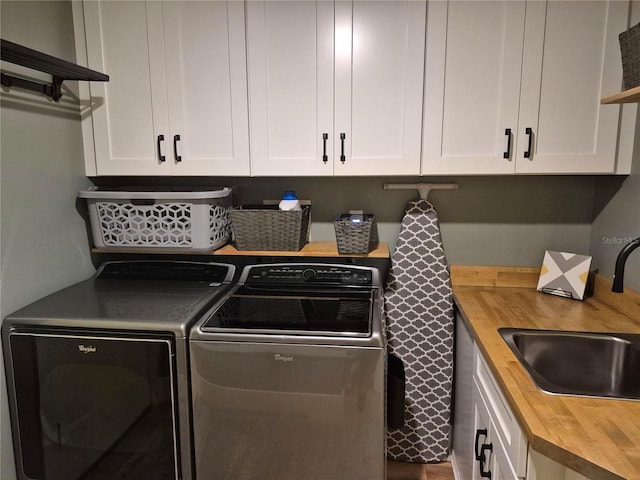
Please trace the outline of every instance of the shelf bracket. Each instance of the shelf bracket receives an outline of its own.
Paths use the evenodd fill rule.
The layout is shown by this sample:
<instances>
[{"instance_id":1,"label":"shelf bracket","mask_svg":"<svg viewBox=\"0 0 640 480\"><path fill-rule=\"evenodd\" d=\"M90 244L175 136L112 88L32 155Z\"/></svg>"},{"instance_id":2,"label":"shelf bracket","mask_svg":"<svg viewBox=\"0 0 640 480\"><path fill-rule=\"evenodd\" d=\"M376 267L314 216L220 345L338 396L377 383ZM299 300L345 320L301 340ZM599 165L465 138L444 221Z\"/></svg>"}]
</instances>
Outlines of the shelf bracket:
<instances>
[{"instance_id":1,"label":"shelf bracket","mask_svg":"<svg viewBox=\"0 0 640 480\"><path fill-rule=\"evenodd\" d=\"M51 84L40 83L3 73L1 75L1 85L7 88L17 87L44 94L57 102L62 96L61 87L63 80L58 77L53 76Z\"/></svg>"}]
</instances>

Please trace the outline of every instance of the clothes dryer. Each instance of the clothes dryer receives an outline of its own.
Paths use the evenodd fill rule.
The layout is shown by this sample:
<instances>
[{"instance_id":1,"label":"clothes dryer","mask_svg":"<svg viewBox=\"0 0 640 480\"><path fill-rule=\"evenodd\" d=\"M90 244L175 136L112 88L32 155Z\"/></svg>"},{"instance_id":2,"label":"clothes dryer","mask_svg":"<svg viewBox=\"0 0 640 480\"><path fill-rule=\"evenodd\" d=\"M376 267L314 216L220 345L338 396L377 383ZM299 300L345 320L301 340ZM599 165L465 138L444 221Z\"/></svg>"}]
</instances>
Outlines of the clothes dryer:
<instances>
[{"instance_id":1,"label":"clothes dryer","mask_svg":"<svg viewBox=\"0 0 640 480\"><path fill-rule=\"evenodd\" d=\"M228 289L235 270L232 265L194 262L125 261L104 263L93 277L48 296L8 316L1 327L18 480L179 480L191 480L193 476L191 438L187 335L190 327Z\"/></svg>"}]
</instances>

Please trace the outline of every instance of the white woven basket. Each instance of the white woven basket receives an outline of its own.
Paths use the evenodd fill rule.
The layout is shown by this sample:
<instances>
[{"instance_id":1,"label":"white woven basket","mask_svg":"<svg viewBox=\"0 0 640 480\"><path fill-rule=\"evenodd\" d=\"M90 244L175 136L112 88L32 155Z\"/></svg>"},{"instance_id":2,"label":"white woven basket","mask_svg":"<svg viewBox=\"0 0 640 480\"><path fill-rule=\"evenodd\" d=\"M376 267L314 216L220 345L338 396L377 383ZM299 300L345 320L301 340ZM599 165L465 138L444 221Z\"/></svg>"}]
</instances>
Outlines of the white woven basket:
<instances>
[{"instance_id":1,"label":"white woven basket","mask_svg":"<svg viewBox=\"0 0 640 480\"><path fill-rule=\"evenodd\" d=\"M230 222L228 213L231 206L231 189L225 187L219 190L165 191L107 190L92 188L78 192L78 196L87 200L94 243L97 248L107 250L147 249L152 248L194 252L206 252L217 248L228 242L231 236Z\"/></svg>"}]
</instances>

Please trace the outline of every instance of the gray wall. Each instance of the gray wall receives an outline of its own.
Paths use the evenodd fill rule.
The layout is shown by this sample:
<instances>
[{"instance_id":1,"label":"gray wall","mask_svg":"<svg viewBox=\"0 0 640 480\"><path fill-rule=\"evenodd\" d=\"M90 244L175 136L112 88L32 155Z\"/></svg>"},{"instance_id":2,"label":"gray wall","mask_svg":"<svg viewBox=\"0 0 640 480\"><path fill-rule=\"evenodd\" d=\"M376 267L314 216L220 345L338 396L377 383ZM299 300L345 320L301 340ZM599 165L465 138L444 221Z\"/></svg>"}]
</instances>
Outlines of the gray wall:
<instances>
[{"instance_id":1,"label":"gray wall","mask_svg":"<svg viewBox=\"0 0 640 480\"><path fill-rule=\"evenodd\" d=\"M383 190L384 183L453 182L458 184L458 190L432 190L428 198L438 212L446 255L450 264L520 266L540 266L546 249L588 254L594 194L595 178L590 176L515 176L487 177L431 178L420 177L314 178L297 177L281 178L241 178L169 179L155 178L146 180L158 185L199 183L210 187L235 186L234 204L259 204L265 199L278 200L285 190L295 190L298 198L312 201L312 219L311 240L336 240L332 221L341 213L346 213L350 210L363 210L376 216L381 241L388 242L392 251L400 229L400 224L407 202L418 197L416 190ZM135 184L136 178L97 178L93 181L100 185L118 184L129 185Z\"/></svg>"},{"instance_id":2,"label":"gray wall","mask_svg":"<svg viewBox=\"0 0 640 480\"><path fill-rule=\"evenodd\" d=\"M594 205L594 218L591 235L590 250L593 260L593 266L598 269L602 275L612 278L616 259L619 252L631 239L640 237L640 146L636 145L636 152L634 152L634 162L631 175L625 178L605 177L596 180L596 193ZM628 258L625 270L625 285L636 292L640 292L640 249L636 249Z\"/></svg>"},{"instance_id":3,"label":"gray wall","mask_svg":"<svg viewBox=\"0 0 640 480\"><path fill-rule=\"evenodd\" d=\"M246 178L220 179L220 183L237 187L236 203L259 203L264 199L279 199L285 189L295 189L299 198L312 200L312 227L311 236L313 240L333 240L335 236L332 221L339 214L354 209L361 209L376 216L382 241L387 241L393 249L400 228L400 224L407 202L418 197L416 190L383 190L384 182L439 182L452 181L458 183L458 190L432 190L428 197L438 212L445 249L449 264L521 266L540 266L546 249L588 254L595 180L591 177L519 177L506 177L461 177L452 179L404 178L276 178L250 179Z\"/></svg>"},{"instance_id":4,"label":"gray wall","mask_svg":"<svg viewBox=\"0 0 640 480\"><path fill-rule=\"evenodd\" d=\"M73 99L72 92L67 92L59 106L33 93L21 93L14 89L1 94L1 200L0 310L2 318L12 311L38 298L90 275L93 269L87 248L87 238L85 226L75 207L75 193L89 183L84 176L81 133L77 103ZM75 56L70 2L12 2L3 0L0 5L1 13L2 38L72 61ZM5 377L0 373L0 479L11 480L15 478L6 399Z\"/></svg>"},{"instance_id":5,"label":"gray wall","mask_svg":"<svg viewBox=\"0 0 640 480\"><path fill-rule=\"evenodd\" d=\"M619 252L628 241L634 238L640 237L640 110L636 122L636 143L634 147L633 163L631 175L625 178L611 177L601 177L596 180L596 194L594 202L593 220L590 245L590 253L593 257L593 265L602 275L612 278L616 259ZM626 264L625 273L625 286L640 293L640 248L630 255ZM630 14L630 25L636 25L640 20L640 1L632 0Z\"/></svg>"}]
</instances>

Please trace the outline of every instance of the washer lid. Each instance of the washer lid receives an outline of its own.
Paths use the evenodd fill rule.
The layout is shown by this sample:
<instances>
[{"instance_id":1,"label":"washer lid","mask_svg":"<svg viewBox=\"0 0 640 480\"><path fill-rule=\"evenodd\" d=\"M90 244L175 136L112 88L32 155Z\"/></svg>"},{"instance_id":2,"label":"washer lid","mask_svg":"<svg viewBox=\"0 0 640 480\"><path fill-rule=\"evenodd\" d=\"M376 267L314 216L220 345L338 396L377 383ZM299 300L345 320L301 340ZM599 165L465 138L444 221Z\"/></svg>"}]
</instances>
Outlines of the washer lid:
<instances>
[{"instance_id":1,"label":"washer lid","mask_svg":"<svg viewBox=\"0 0 640 480\"><path fill-rule=\"evenodd\" d=\"M224 302L201 327L202 332L237 332L288 335L370 337L372 328L372 311L375 292L370 289L363 290L299 291L285 289L277 290L245 287L240 288L227 298Z\"/></svg>"}]
</instances>

